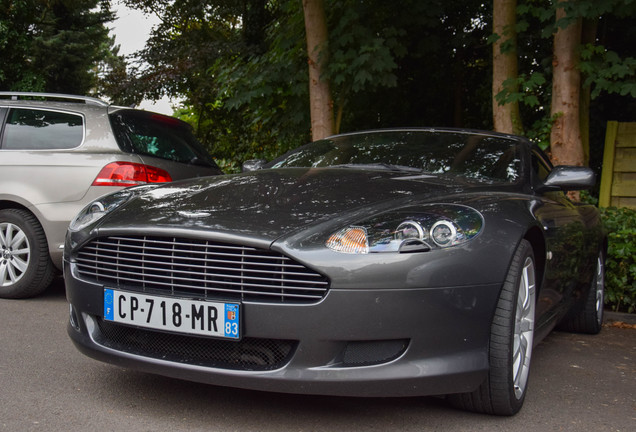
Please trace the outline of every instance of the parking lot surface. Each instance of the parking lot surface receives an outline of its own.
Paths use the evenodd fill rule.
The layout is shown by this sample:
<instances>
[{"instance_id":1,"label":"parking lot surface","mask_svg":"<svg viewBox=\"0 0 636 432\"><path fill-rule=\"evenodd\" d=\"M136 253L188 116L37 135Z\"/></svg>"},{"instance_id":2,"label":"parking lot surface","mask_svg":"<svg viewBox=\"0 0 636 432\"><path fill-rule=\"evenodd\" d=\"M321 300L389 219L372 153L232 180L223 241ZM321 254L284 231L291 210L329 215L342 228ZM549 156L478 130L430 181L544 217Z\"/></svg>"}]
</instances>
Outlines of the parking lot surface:
<instances>
[{"instance_id":1,"label":"parking lot surface","mask_svg":"<svg viewBox=\"0 0 636 432\"><path fill-rule=\"evenodd\" d=\"M554 332L535 349L528 397L522 411L514 417L504 418L472 414L452 409L442 398L353 398L285 395L203 385L141 373L101 363L83 356L75 349L66 333L68 309L62 280L57 280L44 295L28 300L0 300L0 431L73 431L100 430L133 432L169 430L184 431L530 431L636 431L636 330L633 323L607 325L598 336Z\"/></svg>"}]
</instances>

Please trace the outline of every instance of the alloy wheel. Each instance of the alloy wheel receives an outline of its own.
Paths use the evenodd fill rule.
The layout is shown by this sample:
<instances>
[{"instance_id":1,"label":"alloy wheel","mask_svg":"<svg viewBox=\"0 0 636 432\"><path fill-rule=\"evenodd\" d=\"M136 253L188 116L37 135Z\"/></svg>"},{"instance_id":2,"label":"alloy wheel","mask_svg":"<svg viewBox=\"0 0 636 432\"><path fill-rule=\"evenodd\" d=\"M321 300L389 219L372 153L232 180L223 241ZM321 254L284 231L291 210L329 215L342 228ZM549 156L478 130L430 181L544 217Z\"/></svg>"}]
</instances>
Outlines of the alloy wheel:
<instances>
[{"instance_id":1,"label":"alloy wheel","mask_svg":"<svg viewBox=\"0 0 636 432\"><path fill-rule=\"evenodd\" d=\"M30 258L30 245L26 234L20 227L12 223L6 222L0 224L0 248L1 252L0 263L0 286L10 286L18 282L24 275L27 269Z\"/></svg>"},{"instance_id":2,"label":"alloy wheel","mask_svg":"<svg viewBox=\"0 0 636 432\"><path fill-rule=\"evenodd\" d=\"M604 302L604 286L605 280L603 256L601 255L597 258L597 262L596 279L595 277L596 284L595 288L596 292L596 318L599 325L603 324L602 323Z\"/></svg>"},{"instance_id":3,"label":"alloy wheel","mask_svg":"<svg viewBox=\"0 0 636 432\"><path fill-rule=\"evenodd\" d=\"M532 258L526 257L519 283L519 288L517 294L517 299L515 328L513 338L513 366L512 370L515 396L520 399L524 394L528 379L533 342L536 295L535 274L534 264Z\"/></svg>"}]
</instances>

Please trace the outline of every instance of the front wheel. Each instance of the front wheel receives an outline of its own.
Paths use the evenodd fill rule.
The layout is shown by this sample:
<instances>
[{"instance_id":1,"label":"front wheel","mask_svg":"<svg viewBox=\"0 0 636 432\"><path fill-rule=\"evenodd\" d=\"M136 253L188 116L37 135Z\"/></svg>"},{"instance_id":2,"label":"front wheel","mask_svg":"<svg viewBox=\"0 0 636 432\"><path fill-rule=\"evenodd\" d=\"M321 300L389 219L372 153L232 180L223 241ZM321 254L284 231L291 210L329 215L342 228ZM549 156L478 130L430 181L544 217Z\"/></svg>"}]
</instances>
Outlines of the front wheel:
<instances>
[{"instance_id":1,"label":"front wheel","mask_svg":"<svg viewBox=\"0 0 636 432\"><path fill-rule=\"evenodd\" d=\"M533 251L529 242L523 239L515 253L499 297L490 331L489 354L489 372L486 380L475 392L449 396L451 403L460 408L476 412L498 415L513 415L521 409L526 395L533 344L536 300L536 275Z\"/></svg>"},{"instance_id":2,"label":"front wheel","mask_svg":"<svg viewBox=\"0 0 636 432\"><path fill-rule=\"evenodd\" d=\"M54 274L53 265L49 255L47 242L43 229L35 217L29 211L18 209L5 209L0 211L0 298L22 298L35 296L45 290L50 283Z\"/></svg>"}]
</instances>

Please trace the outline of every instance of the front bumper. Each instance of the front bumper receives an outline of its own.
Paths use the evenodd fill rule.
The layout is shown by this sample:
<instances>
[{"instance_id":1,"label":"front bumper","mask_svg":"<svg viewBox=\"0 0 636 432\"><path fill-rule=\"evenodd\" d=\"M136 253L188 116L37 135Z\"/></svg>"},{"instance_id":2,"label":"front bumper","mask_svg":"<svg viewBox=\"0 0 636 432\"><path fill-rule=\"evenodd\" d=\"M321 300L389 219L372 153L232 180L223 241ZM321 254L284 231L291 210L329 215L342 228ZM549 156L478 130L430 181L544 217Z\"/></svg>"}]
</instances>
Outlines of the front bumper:
<instances>
[{"instance_id":1,"label":"front bumper","mask_svg":"<svg viewBox=\"0 0 636 432\"><path fill-rule=\"evenodd\" d=\"M487 348L491 321L499 290L497 284L457 287L401 289L331 289L321 302L309 305L243 303L243 342L220 342L240 350L241 345L262 340L290 342L289 353L269 368L236 368L178 357L155 347L144 349L144 343L152 344L157 332L125 328L137 342L134 348L121 341L112 343L102 324L103 309L103 286L76 279L71 263L65 262L66 290L71 307L71 320L68 327L69 335L79 350L91 357L120 366L187 380L225 386L278 392L351 396L410 396L446 394L472 391L485 380L488 368ZM218 340L193 338L193 343L200 346L216 346Z\"/></svg>"}]
</instances>

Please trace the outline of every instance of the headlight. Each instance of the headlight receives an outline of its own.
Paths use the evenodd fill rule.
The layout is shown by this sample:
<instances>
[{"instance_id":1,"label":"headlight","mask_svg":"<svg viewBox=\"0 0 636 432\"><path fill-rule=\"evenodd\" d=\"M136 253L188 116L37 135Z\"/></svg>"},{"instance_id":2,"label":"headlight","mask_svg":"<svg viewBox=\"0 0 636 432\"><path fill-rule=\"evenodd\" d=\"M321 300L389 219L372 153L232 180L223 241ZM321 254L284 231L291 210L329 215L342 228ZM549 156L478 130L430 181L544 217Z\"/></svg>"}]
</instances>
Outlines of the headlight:
<instances>
[{"instance_id":1,"label":"headlight","mask_svg":"<svg viewBox=\"0 0 636 432\"><path fill-rule=\"evenodd\" d=\"M70 222L69 231L79 231L95 223L106 215L122 205L132 197L147 189L154 189L160 185L145 185L123 189L114 193L106 195L89 204Z\"/></svg>"},{"instance_id":2,"label":"headlight","mask_svg":"<svg viewBox=\"0 0 636 432\"><path fill-rule=\"evenodd\" d=\"M430 234L432 239L437 245L442 247L446 246L450 246L454 244L457 239L457 229L453 223L449 221L444 220L440 220L435 223L430 230Z\"/></svg>"},{"instance_id":3,"label":"headlight","mask_svg":"<svg viewBox=\"0 0 636 432\"><path fill-rule=\"evenodd\" d=\"M409 208L383 214L346 227L331 235L324 244L334 251L345 253L360 254L384 252L407 252L422 251L438 248L447 248L465 243L479 234L484 226L483 218L480 213L469 207L451 204L421 206L416 209Z\"/></svg>"}]
</instances>

